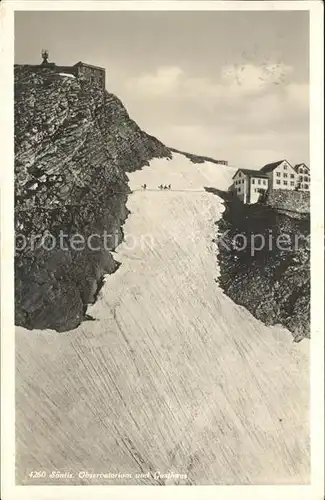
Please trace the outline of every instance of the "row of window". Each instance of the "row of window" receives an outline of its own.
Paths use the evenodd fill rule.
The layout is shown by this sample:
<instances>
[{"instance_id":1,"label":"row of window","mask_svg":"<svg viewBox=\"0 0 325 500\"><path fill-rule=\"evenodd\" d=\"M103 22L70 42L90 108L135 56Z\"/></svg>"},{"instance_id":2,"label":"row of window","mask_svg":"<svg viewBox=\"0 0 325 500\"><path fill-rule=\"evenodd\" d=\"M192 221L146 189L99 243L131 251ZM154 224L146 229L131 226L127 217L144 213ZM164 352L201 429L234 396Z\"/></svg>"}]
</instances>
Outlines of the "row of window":
<instances>
[{"instance_id":1,"label":"row of window","mask_svg":"<svg viewBox=\"0 0 325 500\"><path fill-rule=\"evenodd\" d=\"M250 180L252 184L264 185L265 187L267 184L267 180L265 179L254 179L254 178ZM310 182L310 177L306 175L307 176L303 176L299 175L299 181L302 182ZM235 185L244 184L245 179L239 179L234 182ZM281 179L277 179L275 184L281 184ZM283 173L283 178L288 178L288 174L287 173ZM294 186L295 185L295 181L290 181L290 186ZM276 175L277 177L281 177L281 172L277 172ZM290 174L290 178L293 179L295 178L295 174ZM283 185L288 185L288 181L283 181ZM305 189L309 189L307 184ZM241 176L241 172L237 175ZM284 168L288 168L285 165Z\"/></svg>"},{"instance_id":2,"label":"row of window","mask_svg":"<svg viewBox=\"0 0 325 500\"><path fill-rule=\"evenodd\" d=\"M261 181L261 179L257 179L257 184L261 185L260 184L266 185L267 184L267 180L266 179L262 179ZM255 184L255 179L252 179L252 184Z\"/></svg>"},{"instance_id":3,"label":"row of window","mask_svg":"<svg viewBox=\"0 0 325 500\"><path fill-rule=\"evenodd\" d=\"M290 181L290 186L294 186L295 184L295 182L294 181ZM280 185L281 184L281 180L276 180L276 184ZM288 181L283 181L283 185L288 185Z\"/></svg>"},{"instance_id":4,"label":"row of window","mask_svg":"<svg viewBox=\"0 0 325 500\"><path fill-rule=\"evenodd\" d=\"M276 172L276 176L279 177L281 176L281 172ZM288 174L287 173L283 173L283 177L286 178L288 177ZM290 178L294 179L295 175L294 174L290 174Z\"/></svg>"},{"instance_id":5,"label":"row of window","mask_svg":"<svg viewBox=\"0 0 325 500\"><path fill-rule=\"evenodd\" d=\"M257 179L257 183L257 184L261 185L260 184L266 185L267 184L267 180L265 179ZM236 180L235 183L234 181L235 185L242 184L240 183L244 184L244 179L240 180ZM252 184L255 184L255 181L256 179L253 179L251 180Z\"/></svg>"}]
</instances>

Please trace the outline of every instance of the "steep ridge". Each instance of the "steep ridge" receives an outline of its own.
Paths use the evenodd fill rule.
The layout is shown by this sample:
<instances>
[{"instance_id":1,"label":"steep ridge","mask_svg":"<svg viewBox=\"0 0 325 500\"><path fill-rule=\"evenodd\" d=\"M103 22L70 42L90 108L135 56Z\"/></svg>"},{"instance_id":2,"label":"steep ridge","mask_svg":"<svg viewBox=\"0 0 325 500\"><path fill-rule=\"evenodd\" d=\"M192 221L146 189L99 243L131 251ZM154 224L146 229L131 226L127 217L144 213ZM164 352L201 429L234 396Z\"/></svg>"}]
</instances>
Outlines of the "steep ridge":
<instances>
[{"instance_id":1,"label":"steep ridge","mask_svg":"<svg viewBox=\"0 0 325 500\"><path fill-rule=\"evenodd\" d=\"M15 214L16 244L15 273L15 323L30 328L50 328L62 331L74 328L85 318L88 303L94 302L101 286L103 274L114 272L118 265L104 246L112 250L122 240L122 226L128 214L125 206L129 190L126 173L144 167L151 158L171 156L170 151L155 138L143 132L130 117L119 99L86 80L78 80L72 76L56 74L46 69L34 73L28 66L15 67L15 191L16 195ZM96 234L96 251L80 244L71 246L70 236L77 235L85 240ZM102 238L104 231L110 236L109 241Z\"/></svg>"},{"instance_id":2,"label":"steep ridge","mask_svg":"<svg viewBox=\"0 0 325 500\"><path fill-rule=\"evenodd\" d=\"M16 336L16 376L17 482L25 484L271 484L307 483L309 479L309 414L308 342L293 344L291 334L282 328L265 326L242 307L235 304L225 295L213 279L218 277L217 246L212 241L215 237L215 221L219 220L224 209L222 199L204 190L204 186L228 187L232 169L207 163L194 165L181 155L174 154L172 160L158 159L150 162L150 166L129 174L131 190L127 205L131 213L125 223L125 240L116 248L116 259L122 264L114 274L108 277L96 303L88 310L97 321L83 323L75 330L61 335L49 330L30 332L18 326ZM28 472L39 469L69 471L75 475L72 479L29 479ZM79 477L79 471L99 473L127 473L133 477L112 479ZM173 191L153 190L163 181L173 184ZM135 190L144 181L149 186L146 192ZM186 478L179 479L176 474L187 474ZM143 478L136 478L135 473L143 473ZM173 472L169 479L161 475Z\"/></svg>"}]
</instances>

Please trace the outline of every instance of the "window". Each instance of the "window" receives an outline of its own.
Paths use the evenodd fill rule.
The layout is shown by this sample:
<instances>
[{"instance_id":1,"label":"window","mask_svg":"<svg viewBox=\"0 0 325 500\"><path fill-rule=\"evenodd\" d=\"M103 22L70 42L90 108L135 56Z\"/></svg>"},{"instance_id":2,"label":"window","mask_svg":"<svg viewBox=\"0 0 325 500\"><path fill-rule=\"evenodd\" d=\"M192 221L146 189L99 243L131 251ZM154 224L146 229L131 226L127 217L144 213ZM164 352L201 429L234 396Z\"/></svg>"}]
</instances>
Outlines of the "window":
<instances>
[{"instance_id":1,"label":"window","mask_svg":"<svg viewBox=\"0 0 325 500\"><path fill-rule=\"evenodd\" d=\"M291 186L294 186L294 182L292 180L290 183Z\"/></svg>"},{"instance_id":2,"label":"window","mask_svg":"<svg viewBox=\"0 0 325 500\"><path fill-rule=\"evenodd\" d=\"M285 172L283 175L284 178L287 178L288 176L287 172L286 174Z\"/></svg>"},{"instance_id":3,"label":"window","mask_svg":"<svg viewBox=\"0 0 325 500\"><path fill-rule=\"evenodd\" d=\"M304 184L304 188L307 189L308 189L308 185L306 184Z\"/></svg>"},{"instance_id":4,"label":"window","mask_svg":"<svg viewBox=\"0 0 325 500\"><path fill-rule=\"evenodd\" d=\"M241 172L239 172L238 177L241 177L242 173L241 175Z\"/></svg>"},{"instance_id":5,"label":"window","mask_svg":"<svg viewBox=\"0 0 325 500\"><path fill-rule=\"evenodd\" d=\"M277 171L276 176L280 177L281 173L279 171L278 173Z\"/></svg>"},{"instance_id":6,"label":"window","mask_svg":"<svg viewBox=\"0 0 325 500\"><path fill-rule=\"evenodd\" d=\"M290 174L290 178L294 179L292 178L294 178L294 174Z\"/></svg>"},{"instance_id":7,"label":"window","mask_svg":"<svg viewBox=\"0 0 325 500\"><path fill-rule=\"evenodd\" d=\"M284 171L285 170L287 170L287 166L285 163L283 166Z\"/></svg>"},{"instance_id":8,"label":"window","mask_svg":"<svg viewBox=\"0 0 325 500\"><path fill-rule=\"evenodd\" d=\"M238 193L242 192L241 191L241 187L238 188Z\"/></svg>"},{"instance_id":9,"label":"window","mask_svg":"<svg viewBox=\"0 0 325 500\"><path fill-rule=\"evenodd\" d=\"M252 184L255 184L255 179L252 179L251 183L252 181Z\"/></svg>"},{"instance_id":10,"label":"window","mask_svg":"<svg viewBox=\"0 0 325 500\"><path fill-rule=\"evenodd\" d=\"M308 182L309 180L308 176L306 176L303 178L305 179L303 180Z\"/></svg>"},{"instance_id":11,"label":"window","mask_svg":"<svg viewBox=\"0 0 325 500\"><path fill-rule=\"evenodd\" d=\"M299 169L299 173L303 173L304 170L301 166Z\"/></svg>"},{"instance_id":12,"label":"window","mask_svg":"<svg viewBox=\"0 0 325 500\"><path fill-rule=\"evenodd\" d=\"M260 186L261 182L261 181L262 180L258 179L258 183Z\"/></svg>"},{"instance_id":13,"label":"window","mask_svg":"<svg viewBox=\"0 0 325 500\"><path fill-rule=\"evenodd\" d=\"M281 184L281 181L280 180L276 180L276 184Z\"/></svg>"},{"instance_id":14,"label":"window","mask_svg":"<svg viewBox=\"0 0 325 500\"><path fill-rule=\"evenodd\" d=\"M303 177L301 174L299 177L299 181L303 181Z\"/></svg>"},{"instance_id":15,"label":"window","mask_svg":"<svg viewBox=\"0 0 325 500\"><path fill-rule=\"evenodd\" d=\"M287 181L283 181L284 186L285 185L288 185L288 182Z\"/></svg>"}]
</instances>

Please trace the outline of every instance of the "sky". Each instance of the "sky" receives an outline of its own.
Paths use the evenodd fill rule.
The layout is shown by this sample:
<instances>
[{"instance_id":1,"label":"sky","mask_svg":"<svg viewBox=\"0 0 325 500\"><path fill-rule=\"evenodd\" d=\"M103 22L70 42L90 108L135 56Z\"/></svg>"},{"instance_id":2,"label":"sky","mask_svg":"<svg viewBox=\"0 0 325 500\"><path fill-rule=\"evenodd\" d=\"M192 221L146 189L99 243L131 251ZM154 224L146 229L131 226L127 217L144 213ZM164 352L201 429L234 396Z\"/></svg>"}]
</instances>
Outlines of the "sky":
<instances>
[{"instance_id":1,"label":"sky","mask_svg":"<svg viewBox=\"0 0 325 500\"><path fill-rule=\"evenodd\" d=\"M55 11L49 12L15 12L15 63L40 63L40 49L47 48L50 54L49 61L68 66L80 60L106 68L106 89L120 98L131 116L146 132L157 137L168 146L190 152L225 160L237 167L258 168L267 163L286 158L292 164L309 161L309 13L301 11L219 11L197 12L175 11L73 12Z\"/></svg>"}]
</instances>

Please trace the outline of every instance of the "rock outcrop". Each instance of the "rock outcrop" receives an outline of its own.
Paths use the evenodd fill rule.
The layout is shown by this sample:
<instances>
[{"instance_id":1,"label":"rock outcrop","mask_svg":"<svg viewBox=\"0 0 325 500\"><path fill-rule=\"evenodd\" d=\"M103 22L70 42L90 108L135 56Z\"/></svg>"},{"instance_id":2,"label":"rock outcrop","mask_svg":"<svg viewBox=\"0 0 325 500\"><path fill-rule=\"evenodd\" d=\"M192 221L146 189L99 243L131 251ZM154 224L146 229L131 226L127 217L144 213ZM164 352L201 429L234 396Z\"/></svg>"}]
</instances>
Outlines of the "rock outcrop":
<instances>
[{"instance_id":1,"label":"rock outcrop","mask_svg":"<svg viewBox=\"0 0 325 500\"><path fill-rule=\"evenodd\" d=\"M123 237L122 226L128 214L126 204L129 191L127 173L145 166L152 157L171 157L171 151L155 138L142 131L130 117L119 99L93 84L46 70L35 72L26 66L15 68L15 220L16 239L15 262L15 323L27 328L52 329L63 331L75 328L86 317L87 305L95 301L105 274L114 272L118 266L111 253Z\"/></svg>"},{"instance_id":2,"label":"rock outcrop","mask_svg":"<svg viewBox=\"0 0 325 500\"><path fill-rule=\"evenodd\" d=\"M298 214L306 214L310 213L310 191L301 191L281 190L277 190L270 190L265 197L264 203L269 206L276 209L284 212L288 212L289 215L293 213L296 218Z\"/></svg>"},{"instance_id":3,"label":"rock outcrop","mask_svg":"<svg viewBox=\"0 0 325 500\"><path fill-rule=\"evenodd\" d=\"M309 246L310 224L309 214L298 214L294 217L262 204L244 205L235 199L228 199L223 217L218 226L218 238L220 274L219 283L227 295L235 302L245 307L256 317L268 325L282 324L291 331L296 342L310 335L310 250Z\"/></svg>"}]
</instances>

